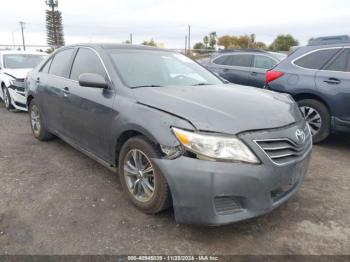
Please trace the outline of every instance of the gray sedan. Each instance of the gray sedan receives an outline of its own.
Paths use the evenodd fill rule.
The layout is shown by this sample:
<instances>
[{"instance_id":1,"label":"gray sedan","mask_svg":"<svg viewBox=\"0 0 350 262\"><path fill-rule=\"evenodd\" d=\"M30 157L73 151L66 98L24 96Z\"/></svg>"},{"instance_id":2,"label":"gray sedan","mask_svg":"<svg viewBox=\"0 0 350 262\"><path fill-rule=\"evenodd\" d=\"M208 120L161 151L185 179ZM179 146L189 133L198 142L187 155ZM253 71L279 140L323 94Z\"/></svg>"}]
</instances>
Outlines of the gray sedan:
<instances>
[{"instance_id":1,"label":"gray sedan","mask_svg":"<svg viewBox=\"0 0 350 262\"><path fill-rule=\"evenodd\" d=\"M308 167L312 146L310 131L294 101L290 96L253 88L226 84L209 71L183 55L162 49L137 46L108 44L71 45L60 49L29 74L27 79L29 116L34 137L43 141L57 136L87 155L95 159L118 174L126 195L134 205L144 212L153 214L173 206L176 222L214 225L229 223L257 216L268 212L286 201L297 192L303 182Z\"/></svg>"}]
</instances>

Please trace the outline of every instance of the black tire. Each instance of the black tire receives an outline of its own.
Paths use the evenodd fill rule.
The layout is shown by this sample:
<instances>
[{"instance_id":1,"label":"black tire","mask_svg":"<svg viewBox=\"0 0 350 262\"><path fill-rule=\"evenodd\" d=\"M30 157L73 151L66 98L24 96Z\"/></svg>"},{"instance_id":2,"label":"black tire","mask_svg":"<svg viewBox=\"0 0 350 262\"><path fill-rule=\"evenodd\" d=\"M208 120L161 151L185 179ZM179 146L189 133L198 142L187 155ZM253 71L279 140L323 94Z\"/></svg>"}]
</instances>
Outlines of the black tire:
<instances>
[{"instance_id":1,"label":"black tire","mask_svg":"<svg viewBox=\"0 0 350 262\"><path fill-rule=\"evenodd\" d=\"M41 141L45 141L50 140L54 138L54 135L52 134L48 131L46 122L44 117L40 110L39 106L36 103L34 98L30 102L28 110L30 123L34 137ZM32 121L34 110L36 113L34 114L38 114L39 118L38 119L39 123L40 124L35 126Z\"/></svg>"},{"instance_id":2,"label":"black tire","mask_svg":"<svg viewBox=\"0 0 350 262\"><path fill-rule=\"evenodd\" d=\"M5 106L5 107L7 110L11 110L14 109L14 108L11 103L12 103L11 99L10 94L7 87L3 85L2 88L3 95L3 99Z\"/></svg>"},{"instance_id":3,"label":"black tire","mask_svg":"<svg viewBox=\"0 0 350 262\"><path fill-rule=\"evenodd\" d=\"M315 143L319 143L326 139L330 134L331 130L331 117L328 108L321 102L317 100L311 99L304 99L297 102L300 109L307 107L312 109L316 111L319 115L321 119L321 125L319 129L313 136L313 142ZM309 121L308 121L311 128L313 124ZM302 113L304 116L303 112Z\"/></svg>"},{"instance_id":4,"label":"black tire","mask_svg":"<svg viewBox=\"0 0 350 262\"><path fill-rule=\"evenodd\" d=\"M137 136L129 139L122 147L119 157L119 164L118 171L121 183L124 191L130 201L137 207L144 212L148 214L155 214L168 208L172 205L171 196L169 187L165 178L158 168L154 164L151 159L161 157L155 146L142 136ZM142 202L138 200L130 190L125 173L124 168L125 161L132 150L137 150L142 152L148 159L151 163L153 168L154 180L154 189L152 197L146 202Z\"/></svg>"}]
</instances>

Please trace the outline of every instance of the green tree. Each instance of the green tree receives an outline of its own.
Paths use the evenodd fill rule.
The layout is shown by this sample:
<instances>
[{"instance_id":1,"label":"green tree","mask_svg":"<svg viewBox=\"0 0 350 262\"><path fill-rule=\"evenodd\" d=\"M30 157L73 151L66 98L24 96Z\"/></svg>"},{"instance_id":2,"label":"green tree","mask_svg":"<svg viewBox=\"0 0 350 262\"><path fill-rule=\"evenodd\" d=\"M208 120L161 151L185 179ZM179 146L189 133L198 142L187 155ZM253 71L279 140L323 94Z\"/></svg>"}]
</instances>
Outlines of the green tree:
<instances>
[{"instance_id":1,"label":"green tree","mask_svg":"<svg viewBox=\"0 0 350 262\"><path fill-rule=\"evenodd\" d=\"M208 48L209 41L209 37L208 36L204 36L203 41L203 42L205 46L205 48Z\"/></svg>"},{"instance_id":2,"label":"green tree","mask_svg":"<svg viewBox=\"0 0 350 262\"><path fill-rule=\"evenodd\" d=\"M217 43L217 36L216 32L211 32L209 35L209 47L212 49L214 49Z\"/></svg>"},{"instance_id":3,"label":"green tree","mask_svg":"<svg viewBox=\"0 0 350 262\"><path fill-rule=\"evenodd\" d=\"M256 42L253 44L253 48L260 49L265 49L263 50L267 49L267 45L263 42Z\"/></svg>"},{"instance_id":4,"label":"green tree","mask_svg":"<svg viewBox=\"0 0 350 262\"><path fill-rule=\"evenodd\" d=\"M205 43L199 42L197 43L193 46L194 51L195 50L206 49L206 46L203 44Z\"/></svg>"},{"instance_id":5,"label":"green tree","mask_svg":"<svg viewBox=\"0 0 350 262\"><path fill-rule=\"evenodd\" d=\"M231 46L236 44L237 42L237 37L228 35L224 35L224 36L218 38L218 43L220 46L224 46L225 49L227 49Z\"/></svg>"},{"instance_id":6,"label":"green tree","mask_svg":"<svg viewBox=\"0 0 350 262\"><path fill-rule=\"evenodd\" d=\"M148 41L146 40L142 42L142 45L150 46L157 47L157 45L153 39L152 39Z\"/></svg>"},{"instance_id":7,"label":"green tree","mask_svg":"<svg viewBox=\"0 0 350 262\"><path fill-rule=\"evenodd\" d=\"M47 40L47 44L53 48L57 48L65 45L63 29L62 20L62 15L60 11L54 10L46 10L46 20Z\"/></svg>"},{"instance_id":8,"label":"green tree","mask_svg":"<svg viewBox=\"0 0 350 262\"><path fill-rule=\"evenodd\" d=\"M294 37L289 34L285 35L278 35L271 45L269 47L270 50L277 51L289 51L292 46L297 46L299 43Z\"/></svg>"}]
</instances>

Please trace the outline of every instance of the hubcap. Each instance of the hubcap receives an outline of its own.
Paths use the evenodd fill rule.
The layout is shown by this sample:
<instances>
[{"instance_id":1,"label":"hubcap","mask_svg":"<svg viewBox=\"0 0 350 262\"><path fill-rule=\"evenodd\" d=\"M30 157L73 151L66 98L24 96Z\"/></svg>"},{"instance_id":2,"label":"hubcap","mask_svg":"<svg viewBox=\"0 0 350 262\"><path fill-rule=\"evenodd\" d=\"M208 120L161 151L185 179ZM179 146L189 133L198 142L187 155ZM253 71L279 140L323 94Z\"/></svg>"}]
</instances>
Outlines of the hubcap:
<instances>
[{"instance_id":1,"label":"hubcap","mask_svg":"<svg viewBox=\"0 0 350 262\"><path fill-rule=\"evenodd\" d=\"M32 129L36 136L37 135L40 133L41 124L41 121L39 111L36 105L33 105L31 109L31 121Z\"/></svg>"},{"instance_id":2,"label":"hubcap","mask_svg":"<svg viewBox=\"0 0 350 262\"><path fill-rule=\"evenodd\" d=\"M322 120L321 116L318 111L313 108L307 106L303 106L301 107L300 108L301 112L303 115L303 116L308 123L310 127L311 133L313 136L317 134L320 130L322 126Z\"/></svg>"},{"instance_id":3,"label":"hubcap","mask_svg":"<svg viewBox=\"0 0 350 262\"><path fill-rule=\"evenodd\" d=\"M131 149L127 154L124 163L124 174L127 186L130 192L135 199L142 202L147 202L153 197L155 188L155 181L154 170L151 162L147 156L141 151L137 149Z\"/></svg>"}]
</instances>

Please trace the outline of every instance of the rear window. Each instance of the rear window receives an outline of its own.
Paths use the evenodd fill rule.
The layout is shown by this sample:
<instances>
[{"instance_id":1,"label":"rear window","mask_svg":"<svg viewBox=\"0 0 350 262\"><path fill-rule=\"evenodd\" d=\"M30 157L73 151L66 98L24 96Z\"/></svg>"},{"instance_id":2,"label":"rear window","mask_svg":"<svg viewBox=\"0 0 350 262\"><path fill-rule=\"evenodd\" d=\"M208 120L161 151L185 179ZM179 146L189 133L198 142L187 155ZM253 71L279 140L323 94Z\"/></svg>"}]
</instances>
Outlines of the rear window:
<instances>
[{"instance_id":1,"label":"rear window","mask_svg":"<svg viewBox=\"0 0 350 262\"><path fill-rule=\"evenodd\" d=\"M242 54L238 54L236 55L230 55L222 56L218 58L213 61L215 64L232 66L249 67L251 66L251 64L253 56L251 55Z\"/></svg>"},{"instance_id":2,"label":"rear window","mask_svg":"<svg viewBox=\"0 0 350 262\"><path fill-rule=\"evenodd\" d=\"M230 56L226 56L228 55L224 56L221 56L217 58L212 62L219 65L231 65L229 64L230 58Z\"/></svg>"},{"instance_id":3,"label":"rear window","mask_svg":"<svg viewBox=\"0 0 350 262\"><path fill-rule=\"evenodd\" d=\"M270 69L274 67L277 63L275 60L269 57L260 55L256 55L254 58L254 67L257 68L266 69Z\"/></svg>"},{"instance_id":4,"label":"rear window","mask_svg":"<svg viewBox=\"0 0 350 262\"><path fill-rule=\"evenodd\" d=\"M295 64L301 67L311 69L316 69L318 70L322 68L340 49L336 48L338 49L325 49L316 51L311 53L296 60L294 63Z\"/></svg>"}]
</instances>

